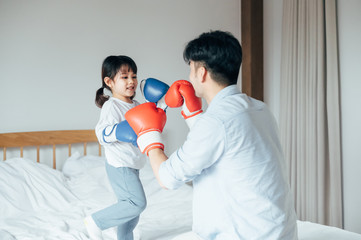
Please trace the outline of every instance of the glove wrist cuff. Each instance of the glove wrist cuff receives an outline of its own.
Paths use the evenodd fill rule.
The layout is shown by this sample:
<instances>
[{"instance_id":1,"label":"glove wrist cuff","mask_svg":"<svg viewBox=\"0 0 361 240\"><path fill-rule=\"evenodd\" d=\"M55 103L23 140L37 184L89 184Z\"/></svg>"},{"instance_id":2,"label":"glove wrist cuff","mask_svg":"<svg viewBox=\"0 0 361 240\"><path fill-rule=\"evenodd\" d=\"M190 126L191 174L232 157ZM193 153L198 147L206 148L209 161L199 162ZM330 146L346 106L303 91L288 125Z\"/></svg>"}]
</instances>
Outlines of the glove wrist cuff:
<instances>
[{"instance_id":1,"label":"glove wrist cuff","mask_svg":"<svg viewBox=\"0 0 361 240\"><path fill-rule=\"evenodd\" d=\"M137 143L142 153L146 153L148 157L148 152L152 149L156 148L160 148L164 150L164 143L162 139L161 132L158 130L153 129L142 133L138 136Z\"/></svg>"},{"instance_id":2,"label":"glove wrist cuff","mask_svg":"<svg viewBox=\"0 0 361 240\"><path fill-rule=\"evenodd\" d=\"M181 113L184 119L188 119L193 117L197 115L202 113L203 111L202 109L191 113L186 114L184 111L181 111Z\"/></svg>"},{"instance_id":3,"label":"glove wrist cuff","mask_svg":"<svg viewBox=\"0 0 361 240\"><path fill-rule=\"evenodd\" d=\"M118 140L116 136L116 132L117 130L118 124L116 124L112 126L105 127L102 133L103 140L105 143L109 143L116 142Z\"/></svg>"},{"instance_id":4,"label":"glove wrist cuff","mask_svg":"<svg viewBox=\"0 0 361 240\"><path fill-rule=\"evenodd\" d=\"M197 120L202 114L203 111L201 109L200 111L193 113L195 114L189 115L190 116L185 115L183 111L181 113L183 117L184 118L186 123L190 130L194 124Z\"/></svg>"},{"instance_id":5,"label":"glove wrist cuff","mask_svg":"<svg viewBox=\"0 0 361 240\"><path fill-rule=\"evenodd\" d=\"M157 107L162 109L165 110L166 110L167 106L168 107L165 101L165 94L157 103Z\"/></svg>"}]
</instances>

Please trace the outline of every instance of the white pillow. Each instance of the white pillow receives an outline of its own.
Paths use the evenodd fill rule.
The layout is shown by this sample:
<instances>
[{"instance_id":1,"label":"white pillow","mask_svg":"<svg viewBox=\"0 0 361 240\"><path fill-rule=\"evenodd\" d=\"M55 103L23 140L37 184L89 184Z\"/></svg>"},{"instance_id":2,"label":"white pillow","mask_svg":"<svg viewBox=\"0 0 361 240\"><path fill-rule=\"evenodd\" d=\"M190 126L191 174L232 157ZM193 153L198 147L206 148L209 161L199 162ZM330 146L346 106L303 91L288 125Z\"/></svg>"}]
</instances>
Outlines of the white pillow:
<instances>
[{"instance_id":1,"label":"white pillow","mask_svg":"<svg viewBox=\"0 0 361 240\"><path fill-rule=\"evenodd\" d=\"M72 156L67 159L64 164L62 170L64 176L69 177L75 177L83 174L89 171L90 169L100 167L104 167L105 163L105 157L89 155L85 156L81 156L79 152L75 152Z\"/></svg>"}]
</instances>

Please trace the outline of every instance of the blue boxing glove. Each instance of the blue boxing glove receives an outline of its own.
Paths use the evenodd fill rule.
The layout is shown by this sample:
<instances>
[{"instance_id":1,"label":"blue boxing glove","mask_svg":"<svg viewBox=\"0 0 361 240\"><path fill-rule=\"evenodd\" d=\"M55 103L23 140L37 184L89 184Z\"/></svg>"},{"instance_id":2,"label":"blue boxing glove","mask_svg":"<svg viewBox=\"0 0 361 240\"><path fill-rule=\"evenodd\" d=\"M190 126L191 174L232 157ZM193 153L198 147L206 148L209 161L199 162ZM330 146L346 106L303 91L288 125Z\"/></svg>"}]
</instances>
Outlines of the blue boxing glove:
<instances>
[{"instance_id":1,"label":"blue boxing glove","mask_svg":"<svg viewBox=\"0 0 361 240\"><path fill-rule=\"evenodd\" d=\"M138 147L137 142L137 136L134 131L126 120L124 120L117 124L108 127L103 130L103 138L104 142L109 143L117 141L126 142L132 143L134 146Z\"/></svg>"},{"instance_id":2,"label":"blue boxing glove","mask_svg":"<svg viewBox=\"0 0 361 240\"><path fill-rule=\"evenodd\" d=\"M169 85L161 81L154 78L148 78L143 80L142 80L140 85L141 91L147 102L152 102L157 104L157 107L162 108L164 111L167 107L166 103L165 105L164 97L167 92L169 88Z\"/></svg>"}]
</instances>

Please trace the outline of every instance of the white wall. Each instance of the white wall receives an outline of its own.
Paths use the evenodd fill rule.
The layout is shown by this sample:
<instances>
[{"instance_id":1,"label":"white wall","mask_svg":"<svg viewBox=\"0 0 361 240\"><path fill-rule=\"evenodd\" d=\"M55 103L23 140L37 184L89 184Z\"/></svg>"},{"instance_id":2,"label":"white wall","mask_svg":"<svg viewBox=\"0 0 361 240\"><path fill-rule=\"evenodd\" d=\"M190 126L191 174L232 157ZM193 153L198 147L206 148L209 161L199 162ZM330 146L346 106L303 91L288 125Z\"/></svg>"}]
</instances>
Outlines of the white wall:
<instances>
[{"instance_id":1,"label":"white wall","mask_svg":"<svg viewBox=\"0 0 361 240\"><path fill-rule=\"evenodd\" d=\"M74 1L20 0L0 1L0 110L0 132L78 129L93 129L97 123L100 111L94 104L95 92L101 85L100 69L103 59L109 55L130 55L138 64L138 80L152 76L170 84L177 79L188 79L188 66L184 63L182 54L186 43L205 31L221 29L231 32L240 40L240 0L227 0L227 4L216 0L184 0L180 1L158 0L97 1L81 0ZM165 130L165 136L170 139L165 152L172 152L184 139L188 130L178 111L172 109L167 111L168 119ZM144 101L138 88L136 100Z\"/></svg>"},{"instance_id":2,"label":"white wall","mask_svg":"<svg viewBox=\"0 0 361 240\"><path fill-rule=\"evenodd\" d=\"M361 44L361 16L360 12L361 8L361 1L357 0L349 0L345 1L338 1L339 46L340 74L341 83L340 84L341 103L342 151L343 168L344 206L344 218L345 228L356 232L361 233L361 190L360 186L361 180L361 159L360 150L361 146L360 142L361 132Z\"/></svg>"},{"instance_id":3,"label":"white wall","mask_svg":"<svg viewBox=\"0 0 361 240\"><path fill-rule=\"evenodd\" d=\"M342 137L343 184L344 216L344 226L346 230L353 231L361 234L361 193L360 189L361 177L361 159L359 151L360 147L361 125L361 109L360 111L361 100L361 29L359 25L361 22L361 16L359 12L361 8L361 1L357 0L348 0L346 1L337 1L338 5L339 52L340 68L341 119ZM282 23L282 8L283 0L268 0L264 2L264 49L265 69L264 73L265 85L265 101L270 107L275 114L277 119L279 119L280 66Z\"/></svg>"}]
</instances>

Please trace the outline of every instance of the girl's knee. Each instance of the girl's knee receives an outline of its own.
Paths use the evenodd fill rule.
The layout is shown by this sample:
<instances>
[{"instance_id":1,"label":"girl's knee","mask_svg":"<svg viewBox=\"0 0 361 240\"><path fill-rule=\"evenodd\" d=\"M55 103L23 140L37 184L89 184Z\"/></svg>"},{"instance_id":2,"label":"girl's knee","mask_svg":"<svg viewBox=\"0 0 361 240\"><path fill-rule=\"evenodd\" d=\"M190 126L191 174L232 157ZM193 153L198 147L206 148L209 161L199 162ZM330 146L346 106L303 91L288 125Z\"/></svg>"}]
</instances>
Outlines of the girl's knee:
<instances>
[{"instance_id":1,"label":"girl's knee","mask_svg":"<svg viewBox=\"0 0 361 240\"><path fill-rule=\"evenodd\" d=\"M143 212L145 209L147 205L147 202L145 198L144 200L139 202L137 206L139 210L139 213Z\"/></svg>"},{"instance_id":2,"label":"girl's knee","mask_svg":"<svg viewBox=\"0 0 361 240\"><path fill-rule=\"evenodd\" d=\"M144 211L147 205L147 203L145 199L143 200L144 199L140 200L139 200L135 202L136 201L129 200L130 203L135 209L136 214L139 215Z\"/></svg>"}]
</instances>

